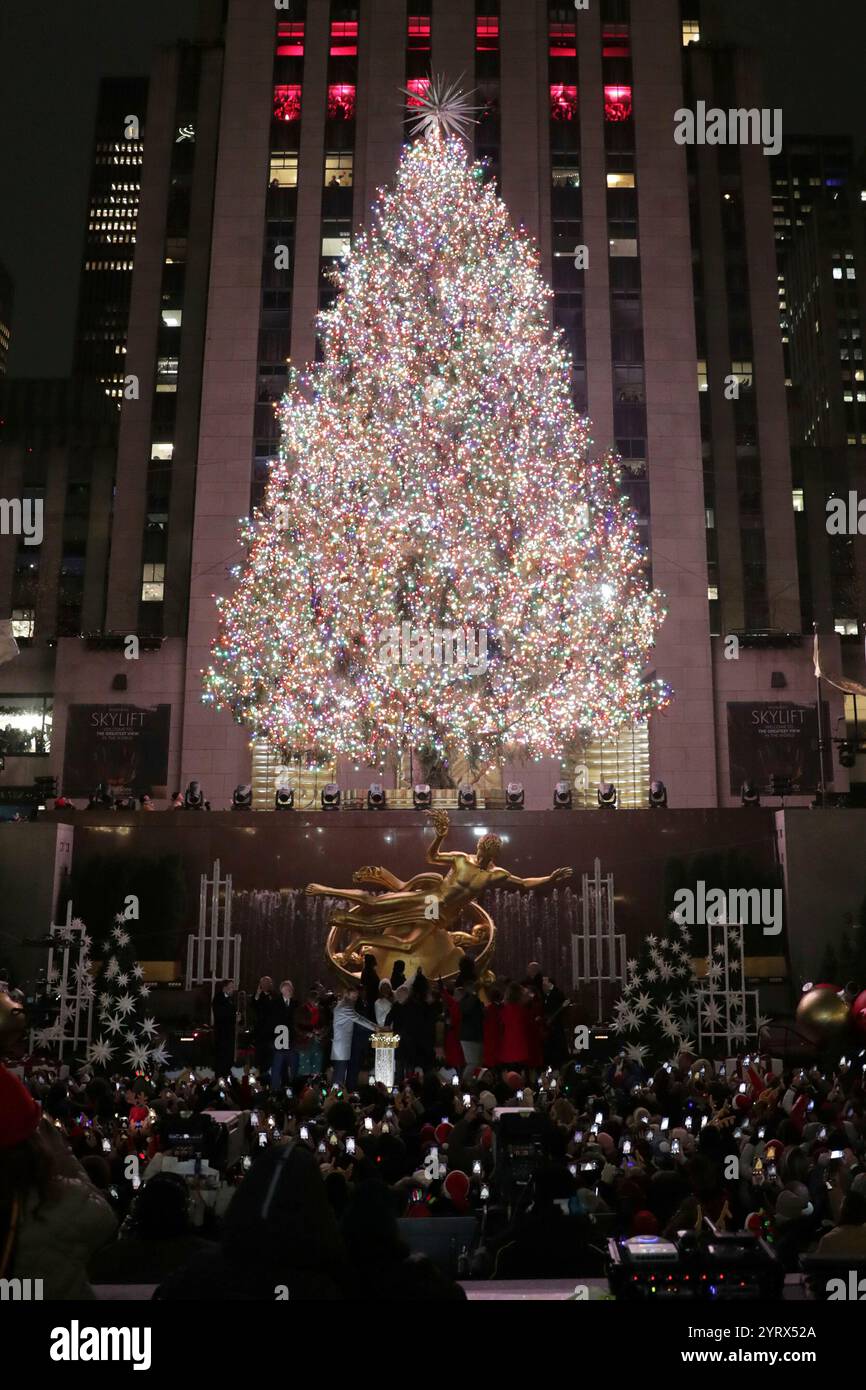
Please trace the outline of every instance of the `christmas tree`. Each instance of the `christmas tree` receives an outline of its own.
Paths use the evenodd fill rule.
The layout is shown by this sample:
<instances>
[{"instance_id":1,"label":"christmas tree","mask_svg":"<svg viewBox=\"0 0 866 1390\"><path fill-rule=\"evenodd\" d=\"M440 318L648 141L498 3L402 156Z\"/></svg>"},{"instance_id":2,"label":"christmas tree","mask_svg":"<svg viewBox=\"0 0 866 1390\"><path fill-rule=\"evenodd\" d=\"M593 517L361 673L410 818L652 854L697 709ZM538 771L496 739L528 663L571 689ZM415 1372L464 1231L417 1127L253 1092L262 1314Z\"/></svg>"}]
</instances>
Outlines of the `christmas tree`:
<instances>
[{"instance_id":1,"label":"christmas tree","mask_svg":"<svg viewBox=\"0 0 866 1390\"><path fill-rule=\"evenodd\" d=\"M659 933L647 934L639 956L627 961L627 980L621 997L615 1005L611 1027L627 1057L649 1067L673 1058L682 1050L694 1050L697 1024L698 982L693 970L691 954L692 930L676 921L670 920Z\"/></svg>"},{"instance_id":2,"label":"christmas tree","mask_svg":"<svg viewBox=\"0 0 866 1390\"><path fill-rule=\"evenodd\" d=\"M148 1071L167 1064L169 1057L159 1036L159 1028L147 1011L150 988L144 981L144 972L137 960L125 917L118 913L110 936L102 944L103 960L95 988L98 1011L98 1036L88 1049L88 1061L93 1065L116 1070L121 1063L136 1071Z\"/></svg>"},{"instance_id":3,"label":"christmas tree","mask_svg":"<svg viewBox=\"0 0 866 1390\"><path fill-rule=\"evenodd\" d=\"M592 438L572 407L570 357L550 323L550 300L533 241L512 226L506 207L454 132L465 127L465 100L433 83L427 96L416 100L421 138L405 148L393 191L382 193L370 224L337 277L338 298L319 320L323 360L302 375L293 370L281 409L282 449L270 477L265 504L243 528L247 557L231 595L218 600L219 628L205 682L205 701L232 714L286 756L343 754L371 762L413 747L431 764L450 751L477 765L509 754L556 755L646 717L669 697L661 682L644 679L646 659L664 610L648 587L634 519L621 495L618 464L612 456L590 457Z\"/></svg>"}]
</instances>

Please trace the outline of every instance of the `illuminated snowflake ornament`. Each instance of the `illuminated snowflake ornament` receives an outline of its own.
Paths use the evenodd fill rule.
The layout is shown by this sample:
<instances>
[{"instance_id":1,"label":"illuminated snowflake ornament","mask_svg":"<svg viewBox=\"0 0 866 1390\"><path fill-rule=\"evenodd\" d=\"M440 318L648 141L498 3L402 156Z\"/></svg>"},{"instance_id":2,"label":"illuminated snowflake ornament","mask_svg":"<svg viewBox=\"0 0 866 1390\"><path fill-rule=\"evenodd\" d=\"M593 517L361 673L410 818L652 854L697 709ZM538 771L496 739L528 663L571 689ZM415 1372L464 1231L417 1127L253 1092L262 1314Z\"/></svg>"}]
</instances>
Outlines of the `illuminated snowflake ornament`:
<instances>
[{"instance_id":1,"label":"illuminated snowflake ornament","mask_svg":"<svg viewBox=\"0 0 866 1390\"><path fill-rule=\"evenodd\" d=\"M100 1038L90 1045L87 1055L88 1061L96 1065L102 1066L106 1065L110 1061L114 1054L114 1049L102 1038Z\"/></svg>"},{"instance_id":2,"label":"illuminated snowflake ornament","mask_svg":"<svg viewBox=\"0 0 866 1390\"><path fill-rule=\"evenodd\" d=\"M136 1070L143 1071L147 1069L150 1054L148 1046L145 1044L132 1045L126 1055L126 1059Z\"/></svg>"}]
</instances>

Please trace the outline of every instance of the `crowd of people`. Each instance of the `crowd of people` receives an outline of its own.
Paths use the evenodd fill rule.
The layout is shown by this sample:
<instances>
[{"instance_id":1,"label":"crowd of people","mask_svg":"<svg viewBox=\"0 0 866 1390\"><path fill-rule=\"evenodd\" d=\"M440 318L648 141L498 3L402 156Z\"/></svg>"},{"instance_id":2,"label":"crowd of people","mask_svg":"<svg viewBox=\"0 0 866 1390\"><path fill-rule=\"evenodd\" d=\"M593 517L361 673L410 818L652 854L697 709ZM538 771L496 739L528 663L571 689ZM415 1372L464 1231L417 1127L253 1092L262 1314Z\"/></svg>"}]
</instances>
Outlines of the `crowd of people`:
<instances>
[{"instance_id":1,"label":"crowd of people","mask_svg":"<svg viewBox=\"0 0 866 1390\"><path fill-rule=\"evenodd\" d=\"M478 985L468 967L451 988L422 978L378 980L371 959L358 988L310 990L297 1000L291 983L262 979L249 1002L252 1052L235 1052L235 1000L231 984L223 983L214 996L215 1068L108 1076L42 1065L0 1068L0 1278L43 1279L45 1298L91 1297L94 1285L125 1283L146 1286L159 1299L460 1299L470 1279L602 1277L608 1236L675 1236L704 1227L759 1233L793 1275L805 1251L866 1261L866 1121L863 1055L823 1066L781 1066L764 1056L743 1057L728 1068L683 1054L649 1070L621 1054L611 1059L569 1051L561 991L535 964L523 980ZM375 1082L368 1043L374 1029L400 1035L394 1087ZM414 1254L447 1218L447 1259ZM519 1146L509 1141L514 1118L524 1126Z\"/></svg>"}]
</instances>

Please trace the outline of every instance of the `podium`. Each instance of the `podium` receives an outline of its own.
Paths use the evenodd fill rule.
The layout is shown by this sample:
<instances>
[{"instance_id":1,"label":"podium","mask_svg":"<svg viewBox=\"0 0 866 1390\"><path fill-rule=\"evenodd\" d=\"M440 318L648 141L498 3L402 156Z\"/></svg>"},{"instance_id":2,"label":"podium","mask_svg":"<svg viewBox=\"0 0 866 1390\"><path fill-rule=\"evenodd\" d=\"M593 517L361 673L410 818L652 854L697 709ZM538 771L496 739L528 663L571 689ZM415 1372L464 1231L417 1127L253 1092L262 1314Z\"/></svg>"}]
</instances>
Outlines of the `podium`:
<instances>
[{"instance_id":1,"label":"podium","mask_svg":"<svg viewBox=\"0 0 866 1390\"><path fill-rule=\"evenodd\" d=\"M396 1059L396 1050L401 1039L398 1034L386 1031L378 1031L371 1034L371 1044L374 1050L374 1080L384 1085L390 1090L395 1085Z\"/></svg>"}]
</instances>

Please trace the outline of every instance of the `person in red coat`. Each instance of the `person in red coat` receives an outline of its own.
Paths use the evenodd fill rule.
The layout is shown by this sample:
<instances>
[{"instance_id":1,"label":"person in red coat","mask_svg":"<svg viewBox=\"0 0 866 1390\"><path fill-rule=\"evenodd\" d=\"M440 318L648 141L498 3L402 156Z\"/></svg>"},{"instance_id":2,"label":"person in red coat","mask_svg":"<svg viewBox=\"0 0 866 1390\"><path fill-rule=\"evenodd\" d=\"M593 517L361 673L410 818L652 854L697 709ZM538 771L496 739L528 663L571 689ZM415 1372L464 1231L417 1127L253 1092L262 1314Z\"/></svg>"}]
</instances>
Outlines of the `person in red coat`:
<instances>
[{"instance_id":1,"label":"person in red coat","mask_svg":"<svg viewBox=\"0 0 866 1390\"><path fill-rule=\"evenodd\" d=\"M462 1072L465 1061L460 1039L460 1008L458 995L462 992L458 988L453 995L443 986L439 987L445 1020L444 1057L446 1067Z\"/></svg>"},{"instance_id":2,"label":"person in red coat","mask_svg":"<svg viewBox=\"0 0 866 1390\"><path fill-rule=\"evenodd\" d=\"M529 1060L529 1013L524 1000L524 992L520 984L512 983L507 990L501 1014L502 1022L501 1053L502 1064L519 1070L527 1065Z\"/></svg>"},{"instance_id":3,"label":"person in red coat","mask_svg":"<svg viewBox=\"0 0 866 1390\"><path fill-rule=\"evenodd\" d=\"M489 1003L485 1006L483 1029L483 1060L485 1068L493 1068L499 1066L502 1060L501 1044L502 1032L502 993L497 987L491 986L487 991Z\"/></svg>"}]
</instances>

